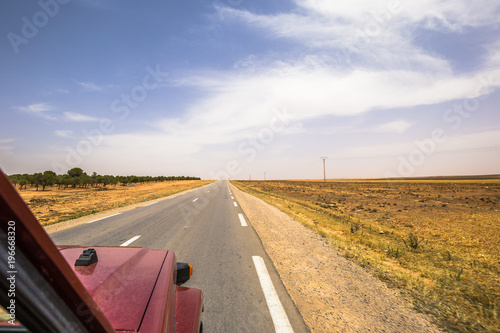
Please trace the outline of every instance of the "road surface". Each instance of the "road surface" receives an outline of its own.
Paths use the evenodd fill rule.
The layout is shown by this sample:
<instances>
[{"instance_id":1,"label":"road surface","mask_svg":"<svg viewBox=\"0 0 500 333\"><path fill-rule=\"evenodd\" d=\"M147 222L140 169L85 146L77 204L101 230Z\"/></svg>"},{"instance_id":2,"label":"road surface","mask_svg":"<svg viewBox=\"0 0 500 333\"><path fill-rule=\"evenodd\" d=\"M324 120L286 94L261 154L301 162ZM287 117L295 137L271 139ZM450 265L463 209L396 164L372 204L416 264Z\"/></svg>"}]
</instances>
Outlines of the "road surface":
<instances>
[{"instance_id":1,"label":"road surface","mask_svg":"<svg viewBox=\"0 0 500 333\"><path fill-rule=\"evenodd\" d=\"M257 235L232 194L227 181L218 181L187 193L105 218L93 221L51 234L52 238L57 245L76 245L91 246L102 245L143 246L152 249L166 249L175 251L178 261L190 262L194 267L194 275L184 286L199 288L203 291L205 311L202 317L204 332L308 332L307 327L281 282Z\"/></svg>"}]
</instances>

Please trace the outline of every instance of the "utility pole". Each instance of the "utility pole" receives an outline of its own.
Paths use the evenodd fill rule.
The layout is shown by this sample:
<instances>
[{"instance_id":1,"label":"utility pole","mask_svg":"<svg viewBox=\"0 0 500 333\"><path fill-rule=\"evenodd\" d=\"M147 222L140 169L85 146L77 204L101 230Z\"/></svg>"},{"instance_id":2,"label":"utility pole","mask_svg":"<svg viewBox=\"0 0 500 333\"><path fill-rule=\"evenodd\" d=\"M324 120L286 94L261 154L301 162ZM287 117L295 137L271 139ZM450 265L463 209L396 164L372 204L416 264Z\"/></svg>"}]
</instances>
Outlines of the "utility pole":
<instances>
[{"instance_id":1,"label":"utility pole","mask_svg":"<svg viewBox=\"0 0 500 333\"><path fill-rule=\"evenodd\" d=\"M326 182L326 173L325 162L328 157L324 156L321 157L321 158L323 161L324 177L324 182Z\"/></svg>"}]
</instances>

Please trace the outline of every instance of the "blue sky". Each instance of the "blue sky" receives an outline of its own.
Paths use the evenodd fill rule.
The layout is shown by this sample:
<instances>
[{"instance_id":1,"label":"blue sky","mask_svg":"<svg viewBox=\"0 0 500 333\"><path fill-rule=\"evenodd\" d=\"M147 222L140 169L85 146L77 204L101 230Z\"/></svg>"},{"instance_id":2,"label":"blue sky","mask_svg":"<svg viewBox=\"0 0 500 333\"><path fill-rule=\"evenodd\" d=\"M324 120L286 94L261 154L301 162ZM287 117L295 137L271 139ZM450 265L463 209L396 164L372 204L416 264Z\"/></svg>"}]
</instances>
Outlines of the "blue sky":
<instances>
[{"instance_id":1,"label":"blue sky","mask_svg":"<svg viewBox=\"0 0 500 333\"><path fill-rule=\"evenodd\" d=\"M480 174L500 174L500 1L430 0L421 1L327 0L253 1L245 0L127 1L42 0L0 2L0 90L0 167L8 174L53 170L61 174L74 167L102 174L175 175L200 176L204 178L263 179L298 179L323 177L321 156L327 156L327 176L331 178L352 178Z\"/></svg>"}]
</instances>

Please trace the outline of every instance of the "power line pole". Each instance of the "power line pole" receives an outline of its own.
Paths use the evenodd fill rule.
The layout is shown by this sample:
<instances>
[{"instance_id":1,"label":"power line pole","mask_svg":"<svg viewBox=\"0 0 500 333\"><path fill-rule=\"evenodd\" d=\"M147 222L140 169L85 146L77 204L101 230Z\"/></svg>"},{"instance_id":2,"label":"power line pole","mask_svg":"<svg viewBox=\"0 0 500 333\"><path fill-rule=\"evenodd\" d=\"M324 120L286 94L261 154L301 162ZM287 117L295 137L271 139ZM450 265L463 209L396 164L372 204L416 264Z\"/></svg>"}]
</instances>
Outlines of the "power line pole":
<instances>
[{"instance_id":1,"label":"power line pole","mask_svg":"<svg viewBox=\"0 0 500 333\"><path fill-rule=\"evenodd\" d=\"M323 160L324 176L324 182L326 182L326 173L325 162L328 157L324 156L322 156L321 159Z\"/></svg>"}]
</instances>

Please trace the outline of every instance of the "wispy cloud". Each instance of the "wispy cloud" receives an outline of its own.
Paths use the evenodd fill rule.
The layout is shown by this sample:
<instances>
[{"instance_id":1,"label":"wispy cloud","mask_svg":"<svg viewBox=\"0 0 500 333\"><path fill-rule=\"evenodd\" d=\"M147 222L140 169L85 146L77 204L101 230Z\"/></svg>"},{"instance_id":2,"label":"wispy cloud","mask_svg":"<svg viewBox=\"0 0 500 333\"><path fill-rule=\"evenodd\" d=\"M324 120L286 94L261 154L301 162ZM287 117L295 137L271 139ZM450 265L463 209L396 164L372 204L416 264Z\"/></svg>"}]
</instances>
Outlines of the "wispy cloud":
<instances>
[{"instance_id":1,"label":"wispy cloud","mask_svg":"<svg viewBox=\"0 0 500 333\"><path fill-rule=\"evenodd\" d=\"M8 144L13 142L16 140L11 138L7 138L5 139L0 139L0 151L7 152L13 150L14 147Z\"/></svg>"},{"instance_id":2,"label":"wispy cloud","mask_svg":"<svg viewBox=\"0 0 500 333\"><path fill-rule=\"evenodd\" d=\"M74 138L73 131L69 130L57 130L53 132L55 133L54 134L59 137L66 138Z\"/></svg>"},{"instance_id":3,"label":"wispy cloud","mask_svg":"<svg viewBox=\"0 0 500 333\"><path fill-rule=\"evenodd\" d=\"M414 42L415 35L422 31L437 31L447 33L459 33L465 29L492 26L497 26L500 22L500 3L483 0L473 2L462 0L426 0L418 2L376 0L294 0L298 8L293 12L270 15L256 14L245 10L222 6L215 6L219 17L224 17L226 22L237 24L245 24L253 29L260 29L267 38L276 39L281 38L295 41L303 45L303 52L324 52L329 55L329 64L339 67L375 67L406 69L419 67L422 72L435 73L451 73L450 65L446 60L428 53Z\"/></svg>"},{"instance_id":4,"label":"wispy cloud","mask_svg":"<svg viewBox=\"0 0 500 333\"><path fill-rule=\"evenodd\" d=\"M85 115L79 113L71 112L64 112L64 116L66 120L76 122L88 122L99 121L102 119Z\"/></svg>"},{"instance_id":5,"label":"wispy cloud","mask_svg":"<svg viewBox=\"0 0 500 333\"><path fill-rule=\"evenodd\" d=\"M56 120L57 118L49 113L52 111L56 109L51 105L47 103L39 103L37 104L31 104L27 106L19 106L14 108L16 109L45 119L52 120Z\"/></svg>"},{"instance_id":6,"label":"wispy cloud","mask_svg":"<svg viewBox=\"0 0 500 333\"><path fill-rule=\"evenodd\" d=\"M470 27L483 27L500 23L500 4L482 0L478 4L465 1L425 0L424 4L365 0L296 0L297 10L273 15L256 14L242 9L216 5L217 19L223 18L223 24L247 25L251 30L260 29L263 35L273 39L281 38L293 40L303 51L283 55L279 58L253 55L236 62L232 71L205 71L179 80L177 85L197 88L203 91L205 97L193 102L184 118L176 121L177 126L182 123L189 130L199 121L226 134L254 128L268 118L271 110L285 106L300 120L312 119L327 116L349 116L386 109L406 108L422 105L431 105L475 97L479 94L487 94L500 85L500 80L487 82L485 89L478 89L486 77L500 75L500 71L493 66L499 58L500 45L492 44L489 53L472 73L454 73L451 61L416 45L414 29L425 29L443 32L457 32ZM400 119L371 130L380 132L403 133L412 125Z\"/></svg>"},{"instance_id":7,"label":"wispy cloud","mask_svg":"<svg viewBox=\"0 0 500 333\"><path fill-rule=\"evenodd\" d=\"M75 81L79 86L83 88L87 91L92 92L102 91L103 89L103 87L97 85L91 82L83 82Z\"/></svg>"},{"instance_id":8,"label":"wispy cloud","mask_svg":"<svg viewBox=\"0 0 500 333\"><path fill-rule=\"evenodd\" d=\"M379 126L374 129L375 132L386 133L404 133L411 125L410 123L404 120L399 120L388 123Z\"/></svg>"},{"instance_id":9,"label":"wispy cloud","mask_svg":"<svg viewBox=\"0 0 500 333\"><path fill-rule=\"evenodd\" d=\"M480 72L467 75L444 75L432 77L414 70L397 70L359 69L348 72L339 71L317 63L311 63L308 59L291 64L276 64L267 68L263 68L258 72L212 72L200 73L183 83L186 86L202 89L207 97L194 102L189 108L187 116L189 122L204 121L208 126L219 122L228 123L229 128L244 127L261 123L273 109L286 107L300 119L310 119L330 115L355 115L375 110L401 108L440 103L473 97L475 93L488 93L487 89L477 89L481 84L481 76L487 76L488 72ZM500 83L490 82L490 87L498 86Z\"/></svg>"}]
</instances>

